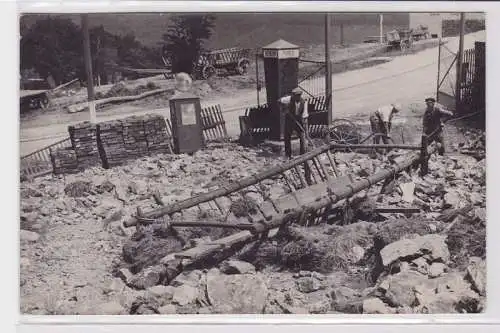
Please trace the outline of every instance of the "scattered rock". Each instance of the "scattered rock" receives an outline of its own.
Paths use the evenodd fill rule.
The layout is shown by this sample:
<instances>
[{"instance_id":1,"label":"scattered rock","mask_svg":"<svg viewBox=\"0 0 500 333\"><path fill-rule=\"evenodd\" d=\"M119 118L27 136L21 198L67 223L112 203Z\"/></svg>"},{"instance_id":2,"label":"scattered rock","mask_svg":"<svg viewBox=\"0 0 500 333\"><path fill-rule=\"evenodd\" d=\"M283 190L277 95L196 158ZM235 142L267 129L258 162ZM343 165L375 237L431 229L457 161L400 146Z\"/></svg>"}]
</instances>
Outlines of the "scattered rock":
<instances>
[{"instance_id":1,"label":"scattered rock","mask_svg":"<svg viewBox=\"0 0 500 333\"><path fill-rule=\"evenodd\" d=\"M20 238L21 242L36 242L39 240L40 236L38 233L32 231L24 230L20 230Z\"/></svg>"},{"instance_id":2,"label":"scattered rock","mask_svg":"<svg viewBox=\"0 0 500 333\"><path fill-rule=\"evenodd\" d=\"M368 314L395 314L396 310L395 309L390 307L381 300L378 298L368 298L370 299L365 299L363 302L363 313Z\"/></svg>"},{"instance_id":3,"label":"scattered rock","mask_svg":"<svg viewBox=\"0 0 500 333\"><path fill-rule=\"evenodd\" d=\"M312 277L301 277L303 278L299 278L296 282L298 290L304 293L309 293L322 289L322 286L320 282L316 279Z\"/></svg>"},{"instance_id":4,"label":"scattered rock","mask_svg":"<svg viewBox=\"0 0 500 333\"><path fill-rule=\"evenodd\" d=\"M125 310L121 304L117 302L108 302L110 303L106 303L99 306L97 312L96 310L96 314L103 315L121 315L126 314Z\"/></svg>"},{"instance_id":5,"label":"scattered rock","mask_svg":"<svg viewBox=\"0 0 500 333\"><path fill-rule=\"evenodd\" d=\"M198 289L192 286L186 284L175 288L173 292L172 302L181 306L187 305L196 301L198 297Z\"/></svg>"},{"instance_id":6,"label":"scattered rock","mask_svg":"<svg viewBox=\"0 0 500 333\"><path fill-rule=\"evenodd\" d=\"M402 272L389 276L379 284L378 288L382 293L382 299L391 306L396 307L407 305L408 306L412 306L415 304L416 298L415 294L412 288L416 285L421 284L428 279L426 276L414 271L409 271L407 272Z\"/></svg>"},{"instance_id":7,"label":"scattered rock","mask_svg":"<svg viewBox=\"0 0 500 333\"><path fill-rule=\"evenodd\" d=\"M221 272L225 273L226 274L240 274L255 273L255 267L251 264L250 263L238 260L229 260L222 263L220 268Z\"/></svg>"},{"instance_id":8,"label":"scattered rock","mask_svg":"<svg viewBox=\"0 0 500 333\"><path fill-rule=\"evenodd\" d=\"M215 311L222 311L222 313L235 314L246 314L263 313L266 302L269 292L265 282L261 274L222 275L216 271L210 270L207 274L207 284L206 289L209 302L213 305Z\"/></svg>"},{"instance_id":9,"label":"scattered rock","mask_svg":"<svg viewBox=\"0 0 500 333\"><path fill-rule=\"evenodd\" d=\"M429 277L434 278L441 276L446 270L446 265L442 263L436 262L435 262L429 267L428 272Z\"/></svg>"},{"instance_id":10,"label":"scattered rock","mask_svg":"<svg viewBox=\"0 0 500 333\"><path fill-rule=\"evenodd\" d=\"M459 193L457 191L453 190L451 190L446 193L444 197L445 208L452 207L457 208L460 203L462 200Z\"/></svg>"},{"instance_id":11,"label":"scattered rock","mask_svg":"<svg viewBox=\"0 0 500 333\"><path fill-rule=\"evenodd\" d=\"M475 257L471 257L471 264L467 268L467 273L466 277L471 283L473 287L481 296L485 296L486 290L486 262L482 259Z\"/></svg>"},{"instance_id":12,"label":"scattered rock","mask_svg":"<svg viewBox=\"0 0 500 333\"><path fill-rule=\"evenodd\" d=\"M446 263L449 259L450 255L445 241L446 237L436 234L430 234L422 236L418 236L413 239L403 239L390 244L384 247L380 252L383 264L386 267L399 260L404 260L408 258L417 258L426 255L433 261L438 261Z\"/></svg>"},{"instance_id":13,"label":"scattered rock","mask_svg":"<svg viewBox=\"0 0 500 333\"><path fill-rule=\"evenodd\" d=\"M148 267L143 270L137 274L133 276L129 282L130 286L137 289L146 289L153 286L159 284L162 274L164 269L162 265L157 265L159 266L154 266Z\"/></svg>"},{"instance_id":14,"label":"scattered rock","mask_svg":"<svg viewBox=\"0 0 500 333\"><path fill-rule=\"evenodd\" d=\"M177 312L176 308L175 306L171 304L168 304L163 306L158 309L159 314L176 314Z\"/></svg>"},{"instance_id":15,"label":"scattered rock","mask_svg":"<svg viewBox=\"0 0 500 333\"><path fill-rule=\"evenodd\" d=\"M173 297L174 293L176 289L175 288L171 286L170 286L159 285L148 288L147 291L151 296L164 299L167 300L171 300Z\"/></svg>"},{"instance_id":16,"label":"scattered rock","mask_svg":"<svg viewBox=\"0 0 500 333\"><path fill-rule=\"evenodd\" d=\"M103 293L106 294L117 293L121 293L124 289L126 286L124 282L119 278L116 278L112 280L108 286L103 289Z\"/></svg>"}]
</instances>

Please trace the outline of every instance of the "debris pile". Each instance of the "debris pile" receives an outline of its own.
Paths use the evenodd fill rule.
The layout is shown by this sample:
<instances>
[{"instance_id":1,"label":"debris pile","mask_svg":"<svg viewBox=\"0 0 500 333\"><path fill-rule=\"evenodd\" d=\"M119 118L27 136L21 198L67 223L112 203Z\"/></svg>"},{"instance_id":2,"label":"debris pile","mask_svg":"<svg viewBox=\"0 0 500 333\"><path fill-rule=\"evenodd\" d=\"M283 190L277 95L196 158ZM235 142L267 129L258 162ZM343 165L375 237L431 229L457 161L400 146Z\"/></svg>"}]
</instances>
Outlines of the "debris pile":
<instances>
[{"instance_id":1,"label":"debris pile","mask_svg":"<svg viewBox=\"0 0 500 333\"><path fill-rule=\"evenodd\" d=\"M250 176L255 172L283 163L272 150L244 148L231 143L217 143L191 155L161 154L143 157L112 169L90 168L80 174L61 177L48 176L21 184L21 258L21 297L23 313L78 314L285 313L397 313L480 312L485 306L485 163L469 156L432 156L429 162L429 174L422 178L410 173L402 173L382 187L380 183L331 209L322 219L315 220L308 225L288 225L270 236L241 248L229 259L184 271L170 282L165 280L159 267L162 258L198 244L205 244L234 231L230 229L169 227L168 222L138 227L135 233L122 227L122 222L137 213L137 207L146 211L216 189L229 182ZM259 188L218 199L218 204L230 211L225 217L214 207L193 208L171 217L176 220L216 220L231 223L269 197L278 198L291 191L282 180L266 179ZM353 153L337 153L335 157L340 173L353 173L356 178L372 174L390 164L391 157L380 160ZM385 212L379 207L418 208L417 213ZM52 294L55 300L41 300L39 295Z\"/></svg>"}]
</instances>

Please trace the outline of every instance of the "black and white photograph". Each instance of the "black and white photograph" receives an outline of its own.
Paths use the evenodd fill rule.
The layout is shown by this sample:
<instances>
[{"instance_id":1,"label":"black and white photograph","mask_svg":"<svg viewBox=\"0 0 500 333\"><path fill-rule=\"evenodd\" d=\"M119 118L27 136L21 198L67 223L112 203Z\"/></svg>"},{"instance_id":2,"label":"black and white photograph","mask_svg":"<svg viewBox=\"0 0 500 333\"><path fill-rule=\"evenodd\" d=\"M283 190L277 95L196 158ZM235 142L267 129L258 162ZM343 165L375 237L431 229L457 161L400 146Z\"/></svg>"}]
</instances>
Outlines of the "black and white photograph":
<instances>
[{"instance_id":1,"label":"black and white photograph","mask_svg":"<svg viewBox=\"0 0 500 333\"><path fill-rule=\"evenodd\" d=\"M19 253L6 255L19 256L19 310L21 315L55 316L60 315L279 315L374 314L383 315L483 313L487 311L486 236L486 13L482 12L148 12L117 12L71 13L18 12L19 37Z\"/></svg>"}]
</instances>

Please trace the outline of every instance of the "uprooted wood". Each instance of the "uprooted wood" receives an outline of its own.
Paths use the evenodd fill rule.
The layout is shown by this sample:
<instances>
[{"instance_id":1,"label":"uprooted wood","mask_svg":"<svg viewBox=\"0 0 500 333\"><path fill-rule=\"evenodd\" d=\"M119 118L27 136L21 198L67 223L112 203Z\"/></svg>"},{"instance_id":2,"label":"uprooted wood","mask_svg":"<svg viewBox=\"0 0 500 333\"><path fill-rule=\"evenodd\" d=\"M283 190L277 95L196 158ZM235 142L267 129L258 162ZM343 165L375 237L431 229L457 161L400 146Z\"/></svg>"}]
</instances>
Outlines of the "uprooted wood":
<instances>
[{"instance_id":1,"label":"uprooted wood","mask_svg":"<svg viewBox=\"0 0 500 333\"><path fill-rule=\"evenodd\" d=\"M286 209L281 209L272 215L269 220L253 223L253 229L239 232L213 241L207 242L183 251L169 254L162 259L158 268L162 271L160 275L168 283L184 270L199 266L201 263L214 262L214 260L222 260L233 254L244 246L260 238L271 230L281 227L282 225L299 218L306 212L314 212L336 203L368 188L373 185L398 173L420 162L420 152L414 152L396 159L391 167L380 171L370 176L357 181L346 183L344 179L335 178L325 182L326 187L324 195L314 198L299 195L303 191L309 193L308 187L289 194L284 197ZM431 152L435 150L434 146L430 146Z\"/></svg>"}]
</instances>

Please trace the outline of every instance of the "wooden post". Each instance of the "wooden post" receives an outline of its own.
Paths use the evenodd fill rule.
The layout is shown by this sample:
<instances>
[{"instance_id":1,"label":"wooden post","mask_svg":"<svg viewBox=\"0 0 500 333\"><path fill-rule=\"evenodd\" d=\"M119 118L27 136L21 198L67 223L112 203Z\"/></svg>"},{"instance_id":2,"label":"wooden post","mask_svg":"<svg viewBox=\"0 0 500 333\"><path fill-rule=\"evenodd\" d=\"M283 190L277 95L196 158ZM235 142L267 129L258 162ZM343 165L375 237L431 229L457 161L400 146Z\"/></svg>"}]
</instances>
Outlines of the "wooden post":
<instances>
[{"instance_id":1,"label":"wooden post","mask_svg":"<svg viewBox=\"0 0 500 333\"><path fill-rule=\"evenodd\" d=\"M383 14L379 14L379 36L380 44L383 44Z\"/></svg>"},{"instance_id":2,"label":"wooden post","mask_svg":"<svg viewBox=\"0 0 500 333\"><path fill-rule=\"evenodd\" d=\"M428 138L426 134L423 134L422 137L421 142L420 163L420 175L423 176L427 175L428 171Z\"/></svg>"},{"instance_id":3,"label":"wooden post","mask_svg":"<svg viewBox=\"0 0 500 333\"><path fill-rule=\"evenodd\" d=\"M461 113L461 97L462 75L463 52L464 50L464 41L465 19L465 13L460 13L460 28L459 49L457 54L456 75L456 83L455 104L456 102L455 109L455 113Z\"/></svg>"},{"instance_id":4,"label":"wooden post","mask_svg":"<svg viewBox=\"0 0 500 333\"><path fill-rule=\"evenodd\" d=\"M91 56L90 41L88 21L88 14L82 14L81 18L83 34L84 50L84 58L87 80L87 85L88 101L90 117L90 122L96 123L96 117L94 88L92 67Z\"/></svg>"},{"instance_id":5,"label":"wooden post","mask_svg":"<svg viewBox=\"0 0 500 333\"><path fill-rule=\"evenodd\" d=\"M437 76L437 80L436 97L436 101L439 102L439 98L440 80L440 75L441 57L441 37L439 38L438 47L438 61Z\"/></svg>"},{"instance_id":6,"label":"wooden post","mask_svg":"<svg viewBox=\"0 0 500 333\"><path fill-rule=\"evenodd\" d=\"M342 22L340 25L340 42L341 46L344 46L344 26Z\"/></svg>"},{"instance_id":7,"label":"wooden post","mask_svg":"<svg viewBox=\"0 0 500 333\"><path fill-rule=\"evenodd\" d=\"M256 72L256 81L257 87L256 85L257 99L257 103L260 108L260 92L261 88L259 76L259 64L258 59L259 61L258 53L257 51L255 56Z\"/></svg>"},{"instance_id":8,"label":"wooden post","mask_svg":"<svg viewBox=\"0 0 500 333\"><path fill-rule=\"evenodd\" d=\"M330 28L331 22L329 13L325 13L325 65L326 69L325 84L326 91L325 92L328 114L327 124L330 128L332 121L332 107L333 103L332 88L331 62L330 57L330 42L329 38L330 34Z\"/></svg>"}]
</instances>

